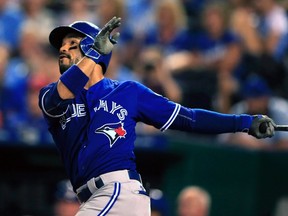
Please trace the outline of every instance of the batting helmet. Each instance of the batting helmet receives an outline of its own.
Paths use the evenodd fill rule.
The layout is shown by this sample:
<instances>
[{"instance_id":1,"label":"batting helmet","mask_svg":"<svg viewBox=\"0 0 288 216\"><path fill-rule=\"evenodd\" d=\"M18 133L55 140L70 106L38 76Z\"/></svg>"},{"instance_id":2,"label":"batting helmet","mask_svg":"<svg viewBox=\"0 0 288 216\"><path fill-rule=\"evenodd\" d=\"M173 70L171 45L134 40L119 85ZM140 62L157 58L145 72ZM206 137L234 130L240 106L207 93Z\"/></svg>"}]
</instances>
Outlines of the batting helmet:
<instances>
[{"instance_id":1,"label":"batting helmet","mask_svg":"<svg viewBox=\"0 0 288 216\"><path fill-rule=\"evenodd\" d=\"M54 47L59 50L62 44L62 41L65 36L70 33L78 33L83 34L83 37L89 37L92 42L98 33L99 33L100 29L99 27L90 22L84 21L77 21L67 26L61 26L57 27L50 32L49 38L50 44ZM99 63L102 67L104 73L105 73L108 67L111 57L112 52L106 55L102 55L99 59Z\"/></svg>"}]
</instances>

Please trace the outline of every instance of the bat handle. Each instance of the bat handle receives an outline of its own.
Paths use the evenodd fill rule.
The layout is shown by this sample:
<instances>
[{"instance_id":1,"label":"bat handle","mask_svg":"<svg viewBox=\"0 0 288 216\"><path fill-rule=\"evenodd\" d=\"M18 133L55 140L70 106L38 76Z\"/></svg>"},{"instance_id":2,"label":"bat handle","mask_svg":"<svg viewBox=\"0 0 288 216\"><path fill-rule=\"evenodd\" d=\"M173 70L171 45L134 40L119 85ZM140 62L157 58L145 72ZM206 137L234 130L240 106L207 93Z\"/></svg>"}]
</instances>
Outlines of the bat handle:
<instances>
[{"instance_id":1,"label":"bat handle","mask_svg":"<svg viewBox=\"0 0 288 216\"><path fill-rule=\"evenodd\" d=\"M274 127L275 131L288 131L288 125L277 125L275 126Z\"/></svg>"}]
</instances>

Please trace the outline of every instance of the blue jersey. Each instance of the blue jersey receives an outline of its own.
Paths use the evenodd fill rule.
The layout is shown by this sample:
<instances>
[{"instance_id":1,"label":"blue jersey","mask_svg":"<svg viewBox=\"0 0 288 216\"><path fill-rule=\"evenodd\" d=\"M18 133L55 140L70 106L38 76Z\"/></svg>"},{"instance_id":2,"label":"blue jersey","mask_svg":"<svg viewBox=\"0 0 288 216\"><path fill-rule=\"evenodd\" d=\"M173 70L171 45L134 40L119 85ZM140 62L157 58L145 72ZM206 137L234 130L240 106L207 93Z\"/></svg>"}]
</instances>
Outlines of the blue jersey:
<instances>
[{"instance_id":1,"label":"blue jersey","mask_svg":"<svg viewBox=\"0 0 288 216\"><path fill-rule=\"evenodd\" d=\"M136 123L140 121L154 126L162 131L168 129L178 114L180 109L180 105L171 101L164 97L155 93L148 88L137 82L131 81L120 82L105 78L87 90L83 89L80 94L73 99L63 101L54 106L52 111L48 109L49 104L59 96L56 87L57 83L53 83L45 87L41 90L39 104L43 112L54 140L60 152L65 168L74 188L75 189L84 184L90 179L104 173L122 169L136 170L134 150L134 142L136 138L135 129Z\"/></svg>"}]
</instances>

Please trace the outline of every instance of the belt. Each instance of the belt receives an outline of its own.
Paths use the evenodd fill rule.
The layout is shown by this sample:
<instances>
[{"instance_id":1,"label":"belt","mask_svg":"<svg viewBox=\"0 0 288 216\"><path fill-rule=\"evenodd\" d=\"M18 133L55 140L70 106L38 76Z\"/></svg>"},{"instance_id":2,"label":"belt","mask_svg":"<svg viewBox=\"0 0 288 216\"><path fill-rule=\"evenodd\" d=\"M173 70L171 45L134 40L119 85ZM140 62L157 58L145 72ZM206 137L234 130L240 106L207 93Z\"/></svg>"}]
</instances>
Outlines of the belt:
<instances>
[{"instance_id":1,"label":"belt","mask_svg":"<svg viewBox=\"0 0 288 216\"><path fill-rule=\"evenodd\" d=\"M136 171L128 170L119 170L121 171L116 171L104 174L99 176L100 177L90 179L85 185L83 185L76 190L78 199L82 203L86 202L96 190L111 182L118 182L130 180L136 180L142 183L141 176Z\"/></svg>"}]
</instances>

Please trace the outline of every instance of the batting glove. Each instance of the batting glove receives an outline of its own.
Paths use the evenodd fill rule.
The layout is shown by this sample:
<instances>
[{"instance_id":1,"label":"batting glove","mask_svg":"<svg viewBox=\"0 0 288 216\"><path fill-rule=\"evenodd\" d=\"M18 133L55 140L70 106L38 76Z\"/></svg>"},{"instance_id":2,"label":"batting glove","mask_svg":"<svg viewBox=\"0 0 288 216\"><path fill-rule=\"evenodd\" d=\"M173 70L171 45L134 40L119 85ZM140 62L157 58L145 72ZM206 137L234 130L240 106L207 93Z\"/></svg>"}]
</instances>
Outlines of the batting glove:
<instances>
[{"instance_id":1,"label":"batting glove","mask_svg":"<svg viewBox=\"0 0 288 216\"><path fill-rule=\"evenodd\" d=\"M259 139L264 138L270 137L274 136L275 130L274 131L275 124L273 120L265 115L254 115L252 121L251 127L249 129L248 134L253 136Z\"/></svg>"},{"instance_id":2,"label":"batting glove","mask_svg":"<svg viewBox=\"0 0 288 216\"><path fill-rule=\"evenodd\" d=\"M101 58L105 58L105 54L106 55L110 54L120 35L119 31L112 36L110 35L113 30L121 25L121 18L113 17L108 23L107 22L103 28L102 28L94 39L94 41L92 38L88 37L83 38L80 43L80 47L83 52L86 56L90 58L96 63L102 62Z\"/></svg>"}]
</instances>

